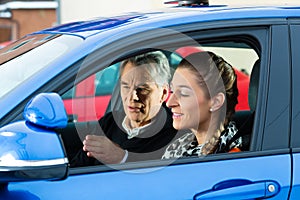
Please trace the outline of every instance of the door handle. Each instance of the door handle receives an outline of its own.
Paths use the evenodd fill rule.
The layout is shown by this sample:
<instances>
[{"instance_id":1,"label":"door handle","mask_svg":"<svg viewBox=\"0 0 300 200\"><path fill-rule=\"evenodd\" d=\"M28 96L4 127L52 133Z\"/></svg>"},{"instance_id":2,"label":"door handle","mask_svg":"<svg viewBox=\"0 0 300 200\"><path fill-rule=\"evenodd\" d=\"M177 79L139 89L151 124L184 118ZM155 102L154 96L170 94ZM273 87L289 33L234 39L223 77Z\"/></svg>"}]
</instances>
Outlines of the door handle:
<instances>
[{"instance_id":1,"label":"door handle","mask_svg":"<svg viewBox=\"0 0 300 200\"><path fill-rule=\"evenodd\" d=\"M269 180L263 181L259 181L253 182L248 180L242 179L232 179L234 180L229 180L218 183L214 185L212 189L201 192L195 195L193 199L196 200L219 200L217 199L224 200L231 200L250 199L265 198L275 196L280 190L280 186L277 182Z\"/></svg>"}]
</instances>

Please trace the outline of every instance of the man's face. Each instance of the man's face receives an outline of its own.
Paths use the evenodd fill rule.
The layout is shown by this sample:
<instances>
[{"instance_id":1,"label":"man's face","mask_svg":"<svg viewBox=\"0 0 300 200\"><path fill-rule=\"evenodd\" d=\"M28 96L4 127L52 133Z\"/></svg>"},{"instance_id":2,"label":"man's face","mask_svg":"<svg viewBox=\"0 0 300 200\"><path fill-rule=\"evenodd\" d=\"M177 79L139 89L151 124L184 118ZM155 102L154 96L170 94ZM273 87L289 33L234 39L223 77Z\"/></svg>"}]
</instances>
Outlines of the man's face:
<instances>
[{"instance_id":1,"label":"man's face","mask_svg":"<svg viewBox=\"0 0 300 200\"><path fill-rule=\"evenodd\" d=\"M158 112L164 99L164 94L165 92L163 88L158 86L153 79L149 73L145 66L136 66L129 62L125 66L121 75L121 96L123 103L124 110L127 116L130 121L132 127L137 127L142 126L148 124L151 120Z\"/></svg>"}]
</instances>

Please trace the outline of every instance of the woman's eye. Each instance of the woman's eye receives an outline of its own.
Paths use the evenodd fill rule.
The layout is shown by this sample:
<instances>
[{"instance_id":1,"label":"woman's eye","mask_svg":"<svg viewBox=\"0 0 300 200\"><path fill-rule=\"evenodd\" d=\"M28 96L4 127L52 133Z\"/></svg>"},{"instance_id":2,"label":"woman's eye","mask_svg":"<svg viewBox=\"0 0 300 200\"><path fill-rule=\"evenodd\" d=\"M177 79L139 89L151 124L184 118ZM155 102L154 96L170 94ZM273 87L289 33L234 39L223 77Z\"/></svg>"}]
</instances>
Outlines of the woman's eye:
<instances>
[{"instance_id":1,"label":"woman's eye","mask_svg":"<svg viewBox=\"0 0 300 200\"><path fill-rule=\"evenodd\" d=\"M183 90L179 91L180 96L187 97L191 96L190 95L190 92L188 91Z\"/></svg>"},{"instance_id":2,"label":"woman's eye","mask_svg":"<svg viewBox=\"0 0 300 200\"><path fill-rule=\"evenodd\" d=\"M189 97L190 95L185 93L181 93L179 94L183 97Z\"/></svg>"}]
</instances>

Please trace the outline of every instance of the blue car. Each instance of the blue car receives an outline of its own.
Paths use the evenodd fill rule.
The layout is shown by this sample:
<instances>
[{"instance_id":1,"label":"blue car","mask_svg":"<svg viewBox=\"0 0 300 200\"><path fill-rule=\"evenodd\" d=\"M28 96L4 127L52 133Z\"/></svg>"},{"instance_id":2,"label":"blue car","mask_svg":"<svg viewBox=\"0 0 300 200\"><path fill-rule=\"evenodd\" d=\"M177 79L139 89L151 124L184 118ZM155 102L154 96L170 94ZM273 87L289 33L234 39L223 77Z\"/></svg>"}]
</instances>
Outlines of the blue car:
<instances>
[{"instance_id":1,"label":"blue car","mask_svg":"<svg viewBox=\"0 0 300 200\"><path fill-rule=\"evenodd\" d=\"M0 196L1 200L120 199L258 199L295 200L300 198L300 78L300 11L300 7L277 6L263 7L234 7L205 5L185 1L162 11L147 13L133 13L120 16L68 23L29 34L0 50ZM135 55L160 49L167 57L173 69L185 55L195 51L212 51L226 59L241 75L238 84L246 80L248 85L239 88L239 93L247 95L247 106L237 110L234 117L245 147L241 152L214 154L202 157L192 157L173 160L154 159L120 164L84 166L78 167L70 165L70 159L82 146L80 133L73 133L70 128L76 126L84 127L98 121L97 90L105 113L121 107L118 82L119 64L125 59ZM84 121L77 120L87 113L94 117Z\"/></svg>"}]
</instances>

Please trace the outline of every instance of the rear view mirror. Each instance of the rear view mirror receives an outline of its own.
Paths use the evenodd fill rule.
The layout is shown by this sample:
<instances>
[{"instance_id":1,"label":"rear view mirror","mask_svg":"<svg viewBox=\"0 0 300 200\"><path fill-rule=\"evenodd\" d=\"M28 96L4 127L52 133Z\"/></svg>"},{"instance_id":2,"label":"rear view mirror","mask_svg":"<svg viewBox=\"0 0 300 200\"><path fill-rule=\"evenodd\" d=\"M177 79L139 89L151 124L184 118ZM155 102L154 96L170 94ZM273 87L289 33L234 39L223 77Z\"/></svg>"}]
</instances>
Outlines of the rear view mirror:
<instances>
[{"instance_id":1,"label":"rear view mirror","mask_svg":"<svg viewBox=\"0 0 300 200\"><path fill-rule=\"evenodd\" d=\"M0 128L0 183L15 181L37 180L48 179L61 179L67 177L68 162L67 157L65 154L61 140L54 130L54 128L61 128L67 125L67 117L62 100L58 94L54 93L41 93L30 100L26 106L23 115L25 119L24 121L15 122Z\"/></svg>"}]
</instances>

